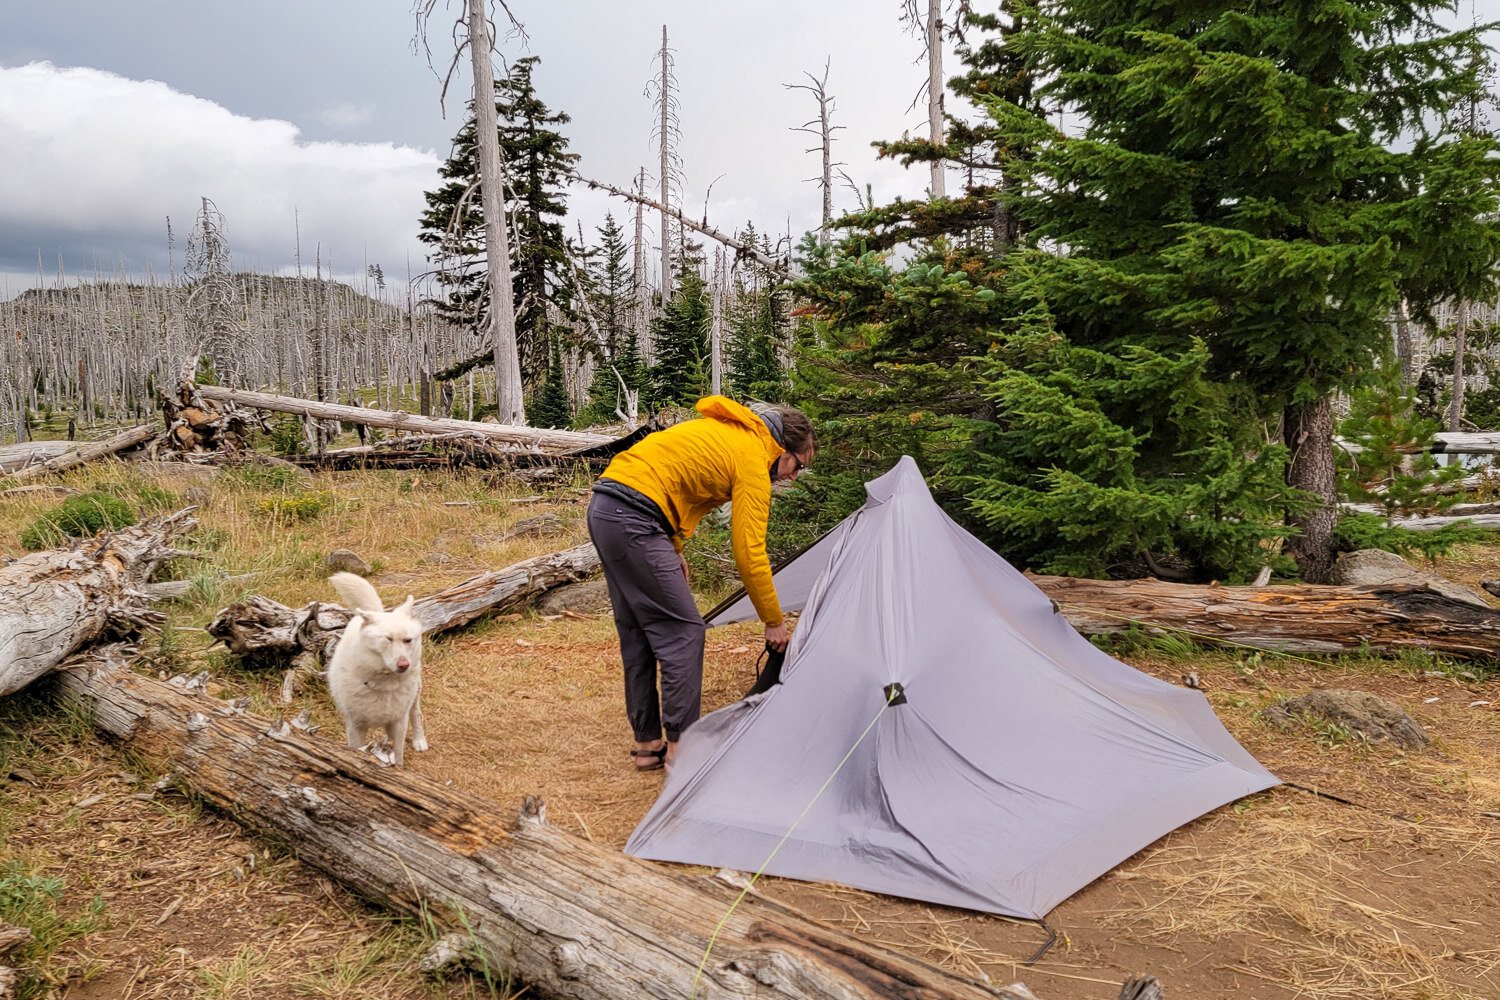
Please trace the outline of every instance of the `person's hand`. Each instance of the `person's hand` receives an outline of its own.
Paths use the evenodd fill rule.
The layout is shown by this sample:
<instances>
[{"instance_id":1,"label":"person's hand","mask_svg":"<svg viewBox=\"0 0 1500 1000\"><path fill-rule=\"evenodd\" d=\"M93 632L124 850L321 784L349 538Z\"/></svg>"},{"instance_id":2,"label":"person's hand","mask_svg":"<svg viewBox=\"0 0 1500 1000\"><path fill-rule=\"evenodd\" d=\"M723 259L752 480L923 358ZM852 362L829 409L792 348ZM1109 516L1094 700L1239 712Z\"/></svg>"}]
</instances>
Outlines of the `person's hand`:
<instances>
[{"instance_id":1,"label":"person's hand","mask_svg":"<svg viewBox=\"0 0 1500 1000\"><path fill-rule=\"evenodd\" d=\"M784 622L776 625L766 625L765 630L765 641L770 648L778 652L785 652L791 635L787 626Z\"/></svg>"},{"instance_id":2,"label":"person's hand","mask_svg":"<svg viewBox=\"0 0 1500 1000\"><path fill-rule=\"evenodd\" d=\"M681 568L685 578L690 581L690 576L687 561L686 563L685 554L679 553L679 559Z\"/></svg>"}]
</instances>

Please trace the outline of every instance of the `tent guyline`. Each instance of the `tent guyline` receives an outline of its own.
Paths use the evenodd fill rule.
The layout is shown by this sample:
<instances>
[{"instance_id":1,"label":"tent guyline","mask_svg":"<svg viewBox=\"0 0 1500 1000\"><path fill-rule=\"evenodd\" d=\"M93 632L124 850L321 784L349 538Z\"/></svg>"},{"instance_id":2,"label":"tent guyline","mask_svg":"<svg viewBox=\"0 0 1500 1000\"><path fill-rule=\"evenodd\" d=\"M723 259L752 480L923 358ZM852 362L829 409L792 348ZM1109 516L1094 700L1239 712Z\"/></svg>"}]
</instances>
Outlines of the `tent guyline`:
<instances>
[{"instance_id":1,"label":"tent guyline","mask_svg":"<svg viewBox=\"0 0 1500 1000\"><path fill-rule=\"evenodd\" d=\"M699 965L690 990L689 1000L694 1000L699 983L719 933L779 851L826 790L885 712L894 704L894 693L888 691L886 701L821 785L817 791L736 897L714 929Z\"/></svg>"}]
</instances>

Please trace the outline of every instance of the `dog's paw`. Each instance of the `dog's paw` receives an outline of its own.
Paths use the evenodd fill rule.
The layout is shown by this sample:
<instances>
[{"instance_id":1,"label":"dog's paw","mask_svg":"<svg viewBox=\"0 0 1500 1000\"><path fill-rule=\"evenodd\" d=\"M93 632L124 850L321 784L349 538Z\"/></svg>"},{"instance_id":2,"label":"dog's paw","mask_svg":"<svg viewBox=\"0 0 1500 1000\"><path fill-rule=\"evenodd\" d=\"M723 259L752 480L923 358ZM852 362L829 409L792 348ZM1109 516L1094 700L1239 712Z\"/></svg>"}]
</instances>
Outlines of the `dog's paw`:
<instances>
[{"instance_id":1,"label":"dog's paw","mask_svg":"<svg viewBox=\"0 0 1500 1000\"><path fill-rule=\"evenodd\" d=\"M412 741L411 746L414 751L427 751L429 747L428 741L424 738L419 738Z\"/></svg>"}]
</instances>

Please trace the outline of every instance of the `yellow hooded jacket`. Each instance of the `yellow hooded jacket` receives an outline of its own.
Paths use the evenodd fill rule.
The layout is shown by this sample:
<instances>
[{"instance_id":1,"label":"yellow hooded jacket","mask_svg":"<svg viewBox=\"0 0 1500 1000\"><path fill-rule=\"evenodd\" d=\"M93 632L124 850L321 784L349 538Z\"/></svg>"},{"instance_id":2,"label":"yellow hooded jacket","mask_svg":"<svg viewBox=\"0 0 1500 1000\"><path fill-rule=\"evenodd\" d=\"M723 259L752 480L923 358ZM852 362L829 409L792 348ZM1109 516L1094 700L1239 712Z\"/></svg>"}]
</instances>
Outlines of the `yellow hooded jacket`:
<instances>
[{"instance_id":1,"label":"yellow hooded jacket","mask_svg":"<svg viewBox=\"0 0 1500 1000\"><path fill-rule=\"evenodd\" d=\"M706 419L686 421L652 434L614 458L602 475L637 490L655 502L676 530L671 541L679 553L705 513L732 500L731 536L735 561L742 582L761 620L768 625L779 625L784 618L774 588L765 542L771 495L770 466L784 451L758 416L744 405L722 396L700 398L695 408Z\"/></svg>"}]
</instances>

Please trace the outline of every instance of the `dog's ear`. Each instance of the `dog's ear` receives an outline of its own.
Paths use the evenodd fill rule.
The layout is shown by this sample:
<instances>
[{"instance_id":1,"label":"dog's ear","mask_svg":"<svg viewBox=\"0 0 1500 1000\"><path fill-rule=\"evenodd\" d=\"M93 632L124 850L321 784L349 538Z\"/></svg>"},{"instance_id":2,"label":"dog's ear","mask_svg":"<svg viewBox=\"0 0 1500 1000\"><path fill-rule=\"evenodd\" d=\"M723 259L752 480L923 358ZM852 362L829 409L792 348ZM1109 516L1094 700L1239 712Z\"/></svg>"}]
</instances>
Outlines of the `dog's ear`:
<instances>
[{"instance_id":1,"label":"dog's ear","mask_svg":"<svg viewBox=\"0 0 1500 1000\"><path fill-rule=\"evenodd\" d=\"M410 613L414 606L414 596L409 594L401 605L394 610L398 613Z\"/></svg>"},{"instance_id":2,"label":"dog's ear","mask_svg":"<svg viewBox=\"0 0 1500 1000\"><path fill-rule=\"evenodd\" d=\"M352 627L356 629L362 628L366 622L366 618L361 614L356 612L352 615L346 627Z\"/></svg>"}]
</instances>

